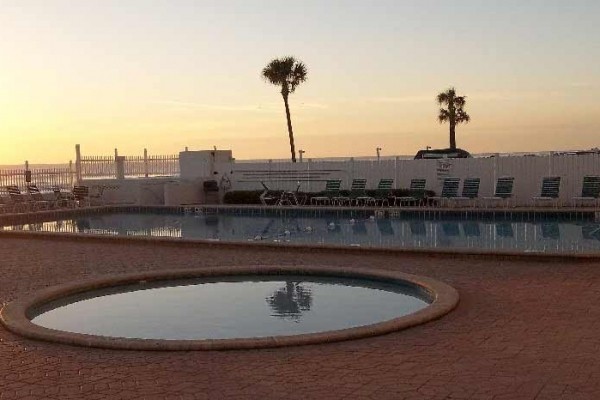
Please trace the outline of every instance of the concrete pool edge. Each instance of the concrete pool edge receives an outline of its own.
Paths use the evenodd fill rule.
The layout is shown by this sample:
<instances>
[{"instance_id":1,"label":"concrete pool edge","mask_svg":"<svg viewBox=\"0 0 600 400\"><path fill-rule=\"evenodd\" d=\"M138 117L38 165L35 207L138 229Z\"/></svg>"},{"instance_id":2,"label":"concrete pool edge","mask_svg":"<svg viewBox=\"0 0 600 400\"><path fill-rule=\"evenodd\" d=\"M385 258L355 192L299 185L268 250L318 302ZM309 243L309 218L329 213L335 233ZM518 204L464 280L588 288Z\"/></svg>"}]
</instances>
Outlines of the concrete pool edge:
<instances>
[{"instance_id":1,"label":"concrete pool edge","mask_svg":"<svg viewBox=\"0 0 600 400\"><path fill-rule=\"evenodd\" d=\"M222 350L253 349L328 343L371 337L398 331L438 319L450 312L459 304L459 294L455 289L445 283L426 277L384 270L374 270L364 267L351 267L345 268L325 266L227 266L168 271L111 275L103 278L56 286L44 289L34 294L5 304L0 313L0 322L10 331L30 339L87 347L126 350L181 351L198 350ZM266 275L289 274L354 278L396 282L411 286L431 301L430 305L414 313L383 322L340 330L288 336L278 336L255 338L192 340L167 340L133 339L87 335L49 329L33 324L28 317L29 311L45 303L74 294L104 288L141 282L204 277L247 275Z\"/></svg>"}]
</instances>

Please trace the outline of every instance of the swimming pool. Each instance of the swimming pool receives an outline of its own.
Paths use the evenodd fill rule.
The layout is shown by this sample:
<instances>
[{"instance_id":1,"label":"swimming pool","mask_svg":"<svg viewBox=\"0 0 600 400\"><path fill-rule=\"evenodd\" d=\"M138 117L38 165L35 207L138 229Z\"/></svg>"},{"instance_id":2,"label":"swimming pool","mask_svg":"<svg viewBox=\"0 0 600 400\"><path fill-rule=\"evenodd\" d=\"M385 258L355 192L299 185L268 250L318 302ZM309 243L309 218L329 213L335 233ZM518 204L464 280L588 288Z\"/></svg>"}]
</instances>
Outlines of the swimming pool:
<instances>
[{"instance_id":1,"label":"swimming pool","mask_svg":"<svg viewBox=\"0 0 600 400\"><path fill-rule=\"evenodd\" d=\"M547 212L537 213L508 212L504 213L484 213L468 212L456 213L414 212L380 214L370 210L348 211L299 211L271 212L259 209L243 209L211 210L202 209L197 212L177 212L173 210L111 211L82 215L76 215L39 222L5 225L0 230L12 230L124 236L145 236L179 238L183 240L201 240L231 242L253 242L277 244L283 246L290 244L303 245L328 245L348 247L407 249L439 249L443 250L466 249L497 251L553 253L600 253L600 220L595 219L593 213L576 214Z\"/></svg>"}]
</instances>

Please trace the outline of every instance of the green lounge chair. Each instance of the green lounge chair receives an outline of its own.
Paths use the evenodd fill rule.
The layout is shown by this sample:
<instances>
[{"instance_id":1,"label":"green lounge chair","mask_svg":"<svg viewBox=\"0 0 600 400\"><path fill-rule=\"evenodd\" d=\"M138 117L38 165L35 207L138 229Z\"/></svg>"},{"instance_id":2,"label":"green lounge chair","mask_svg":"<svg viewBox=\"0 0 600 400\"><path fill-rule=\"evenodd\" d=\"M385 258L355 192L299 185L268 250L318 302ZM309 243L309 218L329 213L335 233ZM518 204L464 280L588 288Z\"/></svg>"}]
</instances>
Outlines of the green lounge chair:
<instances>
[{"instance_id":1,"label":"green lounge chair","mask_svg":"<svg viewBox=\"0 0 600 400\"><path fill-rule=\"evenodd\" d=\"M460 178L449 177L443 180L441 195L433 197L433 199L439 201L441 206L445 200L446 204L447 204L449 200L456 199L458 196L458 191L460 184Z\"/></svg>"},{"instance_id":2,"label":"green lounge chair","mask_svg":"<svg viewBox=\"0 0 600 400\"><path fill-rule=\"evenodd\" d=\"M394 206L402 205L408 203L408 204L421 202L425 197L425 193L426 179L420 178L415 179L411 179L409 190L410 194L411 195L407 196L393 197L394 202Z\"/></svg>"},{"instance_id":3,"label":"green lounge chair","mask_svg":"<svg viewBox=\"0 0 600 400\"><path fill-rule=\"evenodd\" d=\"M460 196L453 199L452 200L458 203L465 202L471 202L473 206L475 205L479 195L480 182L480 178L465 178L462 191Z\"/></svg>"},{"instance_id":4,"label":"green lounge chair","mask_svg":"<svg viewBox=\"0 0 600 400\"><path fill-rule=\"evenodd\" d=\"M576 206L579 203L583 205L583 203L591 203L596 205L600 205L600 176L584 176L582 186L581 196L574 197L573 201Z\"/></svg>"},{"instance_id":5,"label":"green lounge chair","mask_svg":"<svg viewBox=\"0 0 600 400\"><path fill-rule=\"evenodd\" d=\"M340 179L336 179L332 180L327 180L326 182L325 191L321 192L319 196L311 197L311 205L331 205L334 198L339 196L341 181Z\"/></svg>"},{"instance_id":6,"label":"green lounge chair","mask_svg":"<svg viewBox=\"0 0 600 400\"><path fill-rule=\"evenodd\" d=\"M369 198L366 194L366 179L358 178L353 180L351 186L349 196L341 196L333 198L333 203L341 206L346 205L359 205L358 199L363 199ZM367 203L363 203L363 205Z\"/></svg>"},{"instance_id":7,"label":"green lounge chair","mask_svg":"<svg viewBox=\"0 0 600 400\"><path fill-rule=\"evenodd\" d=\"M378 206L376 205L385 206L389 206L389 199L393 197L392 192L393 188L392 188L394 180L392 179L382 178L379 182L377 188L375 189L375 193L374 197L370 197L367 203L369 205Z\"/></svg>"},{"instance_id":8,"label":"green lounge chair","mask_svg":"<svg viewBox=\"0 0 600 400\"><path fill-rule=\"evenodd\" d=\"M540 195L533 198L534 204L535 206L537 202L543 201L546 202L553 202L557 207L559 198L560 190L561 177L544 177L542 181L542 186L541 190Z\"/></svg>"},{"instance_id":9,"label":"green lounge chair","mask_svg":"<svg viewBox=\"0 0 600 400\"><path fill-rule=\"evenodd\" d=\"M507 207L513 194L514 181L514 177L501 177L497 179L494 196L488 197L484 197L484 199L489 201L496 202L504 202Z\"/></svg>"}]
</instances>

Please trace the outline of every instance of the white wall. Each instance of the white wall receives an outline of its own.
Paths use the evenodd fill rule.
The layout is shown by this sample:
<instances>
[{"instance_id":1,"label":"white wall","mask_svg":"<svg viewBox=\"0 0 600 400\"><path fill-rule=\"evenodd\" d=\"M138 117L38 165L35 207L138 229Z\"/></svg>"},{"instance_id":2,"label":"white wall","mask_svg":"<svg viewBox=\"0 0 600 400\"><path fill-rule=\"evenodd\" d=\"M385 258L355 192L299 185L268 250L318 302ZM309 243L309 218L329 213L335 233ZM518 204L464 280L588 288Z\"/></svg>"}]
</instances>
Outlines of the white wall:
<instances>
[{"instance_id":1,"label":"white wall","mask_svg":"<svg viewBox=\"0 0 600 400\"><path fill-rule=\"evenodd\" d=\"M581 195L582 180L585 175L600 175L600 154L584 154L579 155L518 156L440 160L398 160L367 161L359 160L293 163L289 162L268 162L231 164L230 177L233 190L262 190L261 181L274 190L294 190L300 180L300 190L310 192L323 190L327 179L342 179L342 188L349 188L353 178L367 178L367 188L375 188L380 178L393 178L395 188L407 188L412 178L427 178L427 189L440 193L442 180L445 176L458 178L477 177L481 178L480 197L493 196L496 178L504 176L515 176L514 197L513 201L517 205L531 205L533 197L540 194L542 178L546 176L561 176L560 203L569 205L572 198Z\"/></svg>"},{"instance_id":2,"label":"white wall","mask_svg":"<svg viewBox=\"0 0 600 400\"><path fill-rule=\"evenodd\" d=\"M105 204L125 204L148 205L163 205L165 201L165 185L171 182L176 182L177 178L135 178L133 179L91 179L82 181L83 185L89 186L90 190L90 195L93 196L97 193L100 187L103 187L102 200Z\"/></svg>"},{"instance_id":3,"label":"white wall","mask_svg":"<svg viewBox=\"0 0 600 400\"><path fill-rule=\"evenodd\" d=\"M105 185L104 198L107 203L122 203L149 205L203 202L202 180L215 179L221 188L220 195L230 186L230 190L262 190L261 181L274 190L295 190L299 181L301 191L314 192L324 190L326 179L342 179L342 189L348 189L353 178L367 178L368 189L374 189L381 178L394 178L394 188L407 188L412 178L425 178L428 182L426 188L440 194L443 177L457 177L463 180L468 177L477 177L481 178L480 197L493 196L496 178L504 176L515 176L514 196L513 200L515 205L523 206L532 204L532 198L540 194L542 178L546 176L561 176L560 202L565 205L572 205L572 198L580 195L583 177L587 175L600 175L600 154L533 156L518 156L441 160L391 160L371 161L359 160L337 161L312 161L300 163L278 162L235 163L230 157L231 152L225 151L213 161L206 161L209 152L181 152L181 172L188 171L188 178L156 178L88 180L83 183L91 187ZM203 175L192 179L191 175Z\"/></svg>"},{"instance_id":4,"label":"white wall","mask_svg":"<svg viewBox=\"0 0 600 400\"><path fill-rule=\"evenodd\" d=\"M218 175L218 171L216 169L216 165L220 163L232 163L232 154L231 150L202 150L200 151L184 151L179 153L180 173L181 180L194 180L199 178L214 179L212 175Z\"/></svg>"}]
</instances>

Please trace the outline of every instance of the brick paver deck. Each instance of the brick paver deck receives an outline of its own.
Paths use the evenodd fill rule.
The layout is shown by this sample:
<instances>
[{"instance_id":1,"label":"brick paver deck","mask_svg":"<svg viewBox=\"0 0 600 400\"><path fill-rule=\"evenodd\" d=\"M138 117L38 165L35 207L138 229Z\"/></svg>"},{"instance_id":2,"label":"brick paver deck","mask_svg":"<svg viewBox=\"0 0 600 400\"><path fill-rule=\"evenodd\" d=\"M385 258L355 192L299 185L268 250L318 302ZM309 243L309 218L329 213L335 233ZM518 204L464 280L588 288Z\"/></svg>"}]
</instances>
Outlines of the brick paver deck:
<instances>
[{"instance_id":1,"label":"brick paver deck","mask_svg":"<svg viewBox=\"0 0 600 400\"><path fill-rule=\"evenodd\" d=\"M385 336L332 344L264 350L216 352L141 352L94 349L31 341L14 335L0 327L0 399L156 399L339 399L600 399L600 262L545 262L395 255L368 255L251 249L185 248L143 245L13 239L1 239L0 244L0 301L5 302L43 287L112 273L219 265L264 264L287 264L356 265L414 273L439 279L455 287L462 297L458 308L441 320Z\"/></svg>"}]
</instances>

